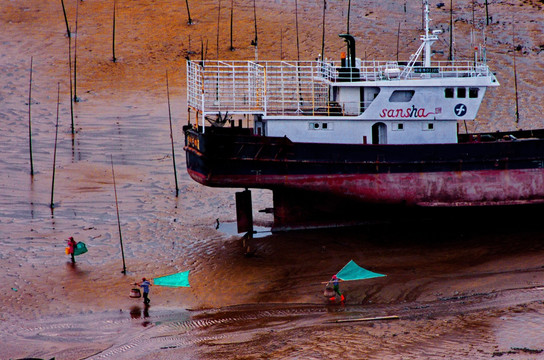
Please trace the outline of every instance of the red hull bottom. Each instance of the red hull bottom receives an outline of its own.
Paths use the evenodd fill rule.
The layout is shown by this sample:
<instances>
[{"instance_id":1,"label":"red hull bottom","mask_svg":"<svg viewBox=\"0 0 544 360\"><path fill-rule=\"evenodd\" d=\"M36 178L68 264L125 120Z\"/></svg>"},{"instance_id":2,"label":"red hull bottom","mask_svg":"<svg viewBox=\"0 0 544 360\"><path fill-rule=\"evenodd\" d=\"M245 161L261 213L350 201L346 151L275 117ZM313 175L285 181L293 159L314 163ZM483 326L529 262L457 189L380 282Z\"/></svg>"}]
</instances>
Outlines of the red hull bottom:
<instances>
[{"instance_id":1,"label":"red hull bottom","mask_svg":"<svg viewBox=\"0 0 544 360\"><path fill-rule=\"evenodd\" d=\"M520 170L507 170L419 173L396 173L374 174L338 175L279 175L241 176L233 175L204 177L197 173L188 171L193 179L207 186L224 187L236 187L301 190L332 195L355 200L359 202L373 204L398 204L424 206L485 206L536 203L544 203L544 169L522 169Z\"/></svg>"},{"instance_id":2,"label":"red hull bottom","mask_svg":"<svg viewBox=\"0 0 544 360\"><path fill-rule=\"evenodd\" d=\"M436 214L437 210L457 209L466 213L470 207L477 213L482 208L494 208L501 213L503 209L518 208L523 205L532 206L544 204L544 169L523 169L519 170L492 170L455 172L366 174L348 175L308 175L210 176L204 179L200 174L190 171L191 178L207 186L262 188L272 189L274 193L274 230L287 230L308 228L355 225L392 217L404 217L407 213L416 214L415 209L419 209L418 216L426 216Z\"/></svg>"}]
</instances>

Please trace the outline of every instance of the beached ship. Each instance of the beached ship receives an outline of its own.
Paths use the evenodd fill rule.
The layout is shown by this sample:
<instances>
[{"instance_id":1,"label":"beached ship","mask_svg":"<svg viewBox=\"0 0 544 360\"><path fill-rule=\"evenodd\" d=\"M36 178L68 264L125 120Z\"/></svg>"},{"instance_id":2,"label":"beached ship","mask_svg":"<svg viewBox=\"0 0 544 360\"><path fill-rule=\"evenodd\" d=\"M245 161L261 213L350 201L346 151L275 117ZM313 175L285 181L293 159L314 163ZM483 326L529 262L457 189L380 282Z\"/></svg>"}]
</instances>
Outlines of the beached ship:
<instances>
[{"instance_id":1,"label":"beached ship","mask_svg":"<svg viewBox=\"0 0 544 360\"><path fill-rule=\"evenodd\" d=\"M407 62L389 61L365 61L357 58L354 38L348 34L342 34L348 49L337 62L319 58L314 61L187 61L187 98L190 124L184 127L187 170L194 180L207 186L241 188L264 188L273 190L274 230L290 229L355 223L368 220L371 216L402 212L413 214L418 211L434 212L440 209L487 209L544 203L544 144L542 131L525 131L470 134L459 130L459 124L474 120L488 87L500 86L498 80L486 64L485 51L475 51L474 58L466 61L432 61L432 44L437 41L440 31L430 29L429 7L425 4L425 27L421 45ZM252 216L241 210L238 219ZM248 203L241 194L236 202Z\"/></svg>"}]
</instances>

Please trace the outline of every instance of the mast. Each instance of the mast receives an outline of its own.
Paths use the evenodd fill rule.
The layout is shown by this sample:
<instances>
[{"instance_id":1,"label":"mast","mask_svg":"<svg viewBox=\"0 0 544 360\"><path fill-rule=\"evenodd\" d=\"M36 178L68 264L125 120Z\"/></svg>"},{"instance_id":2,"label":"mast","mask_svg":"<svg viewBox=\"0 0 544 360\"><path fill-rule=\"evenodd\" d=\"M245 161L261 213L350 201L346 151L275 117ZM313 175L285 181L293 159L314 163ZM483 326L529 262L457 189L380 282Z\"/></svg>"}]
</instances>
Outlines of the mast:
<instances>
[{"instance_id":1,"label":"mast","mask_svg":"<svg viewBox=\"0 0 544 360\"><path fill-rule=\"evenodd\" d=\"M424 10L425 20L425 34L421 36L421 40L423 41L424 45L424 67L430 67L431 63L431 46L434 42L438 40L438 36L433 33L432 36L429 32L429 24L431 19L429 17L429 7L428 0L424 0L424 4L425 8Z\"/></svg>"}]
</instances>

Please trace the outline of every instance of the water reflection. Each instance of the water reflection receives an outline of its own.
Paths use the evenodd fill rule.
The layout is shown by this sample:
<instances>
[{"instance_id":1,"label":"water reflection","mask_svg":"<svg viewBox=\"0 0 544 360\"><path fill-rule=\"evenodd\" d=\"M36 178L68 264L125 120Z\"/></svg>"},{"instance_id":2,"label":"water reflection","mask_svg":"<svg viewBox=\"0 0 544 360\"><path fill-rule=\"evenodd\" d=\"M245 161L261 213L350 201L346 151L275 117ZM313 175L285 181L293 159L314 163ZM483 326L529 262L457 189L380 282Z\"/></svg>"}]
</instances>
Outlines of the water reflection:
<instances>
[{"instance_id":1,"label":"water reflection","mask_svg":"<svg viewBox=\"0 0 544 360\"><path fill-rule=\"evenodd\" d=\"M130 308L130 315L132 319L140 319L142 315L142 311L140 306L139 305L135 305Z\"/></svg>"},{"instance_id":2,"label":"water reflection","mask_svg":"<svg viewBox=\"0 0 544 360\"><path fill-rule=\"evenodd\" d=\"M238 233L237 228L237 222L221 222L216 219L215 228L219 231L227 235L232 236L242 236L242 233ZM263 238L272 235L270 228L261 226L254 226L253 238Z\"/></svg>"},{"instance_id":3,"label":"water reflection","mask_svg":"<svg viewBox=\"0 0 544 360\"><path fill-rule=\"evenodd\" d=\"M150 316L149 314L149 310L150 306L148 304L144 304L143 309L139 305L135 305L131 307L129 311L131 319L137 320L140 319L144 319L144 320L141 324L144 328L152 324L151 321L147 320Z\"/></svg>"}]
</instances>

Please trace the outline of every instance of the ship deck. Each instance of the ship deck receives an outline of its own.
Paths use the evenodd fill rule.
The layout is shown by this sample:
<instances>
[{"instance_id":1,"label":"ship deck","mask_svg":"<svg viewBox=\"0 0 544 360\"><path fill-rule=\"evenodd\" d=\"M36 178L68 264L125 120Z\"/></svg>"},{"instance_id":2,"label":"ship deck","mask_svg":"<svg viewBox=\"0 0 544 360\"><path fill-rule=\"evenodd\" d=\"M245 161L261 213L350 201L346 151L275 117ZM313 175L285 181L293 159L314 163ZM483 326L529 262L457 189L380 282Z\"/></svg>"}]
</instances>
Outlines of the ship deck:
<instances>
[{"instance_id":1,"label":"ship deck","mask_svg":"<svg viewBox=\"0 0 544 360\"><path fill-rule=\"evenodd\" d=\"M276 116L319 115L338 114L338 109L329 102L331 86L368 86L405 81L407 86L415 81L441 79L462 79L493 76L485 63L472 61L447 61L433 62L430 67L424 67L421 63L415 62L377 61L357 61L357 67L342 67L339 61L234 61L206 60L206 61L187 61L187 102L189 107L203 116L225 114Z\"/></svg>"}]
</instances>

